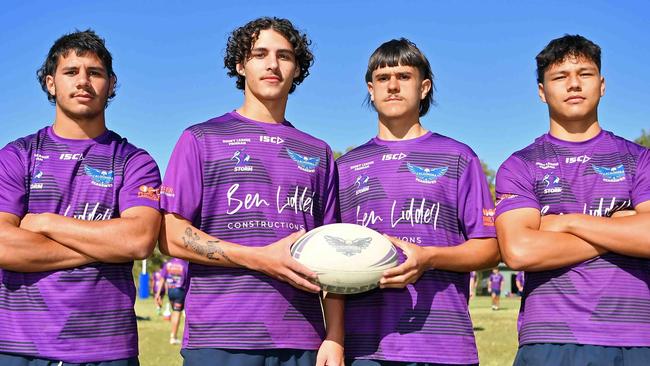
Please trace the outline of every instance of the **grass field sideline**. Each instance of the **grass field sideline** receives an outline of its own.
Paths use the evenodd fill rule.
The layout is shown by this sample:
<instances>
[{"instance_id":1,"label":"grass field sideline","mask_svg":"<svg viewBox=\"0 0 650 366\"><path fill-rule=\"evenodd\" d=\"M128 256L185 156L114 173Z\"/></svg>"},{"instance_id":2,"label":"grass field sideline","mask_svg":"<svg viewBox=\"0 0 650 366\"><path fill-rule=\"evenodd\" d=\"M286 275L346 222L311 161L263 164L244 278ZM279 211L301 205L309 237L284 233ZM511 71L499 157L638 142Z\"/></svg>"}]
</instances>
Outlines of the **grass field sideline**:
<instances>
[{"instance_id":1,"label":"grass field sideline","mask_svg":"<svg viewBox=\"0 0 650 366\"><path fill-rule=\"evenodd\" d=\"M517 348L516 320L519 307L519 298L501 298L501 311L491 311L490 297L476 297L470 301L470 309L479 351L480 362L481 366L498 366L511 365ZM138 299L135 307L137 315L141 318L138 323L140 354L140 361L142 366L173 366L182 365L182 359L179 353L181 346L169 344L170 323L156 314L153 299L142 300ZM183 331L182 325L179 334Z\"/></svg>"}]
</instances>

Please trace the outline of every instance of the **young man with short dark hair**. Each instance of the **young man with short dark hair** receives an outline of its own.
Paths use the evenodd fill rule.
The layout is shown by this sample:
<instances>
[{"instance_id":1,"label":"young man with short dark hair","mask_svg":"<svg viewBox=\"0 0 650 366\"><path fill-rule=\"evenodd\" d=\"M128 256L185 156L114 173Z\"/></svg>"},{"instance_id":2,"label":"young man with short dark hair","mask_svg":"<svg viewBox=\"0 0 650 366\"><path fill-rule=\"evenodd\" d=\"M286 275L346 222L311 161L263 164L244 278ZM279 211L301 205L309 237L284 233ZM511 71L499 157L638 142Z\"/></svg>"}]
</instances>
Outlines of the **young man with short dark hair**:
<instances>
[{"instance_id":1,"label":"young man with short dark hair","mask_svg":"<svg viewBox=\"0 0 650 366\"><path fill-rule=\"evenodd\" d=\"M498 170L496 186L498 196L496 225L502 254L506 263L515 270L525 270L526 281L519 319L519 350L514 365L647 365L650 359L650 231L650 157L647 149L601 128L598 117L598 105L605 91L605 80L601 73L601 50L596 44L579 35L567 35L550 42L537 56L537 75L539 97L549 107L550 131L509 157Z\"/></svg>"},{"instance_id":2,"label":"young man with short dark hair","mask_svg":"<svg viewBox=\"0 0 650 366\"><path fill-rule=\"evenodd\" d=\"M468 307L469 271L495 266L499 258L492 218L493 202L479 159L469 147L455 140L426 130L420 123L433 101L433 76L428 60L412 42L402 38L385 42L370 56L366 76L369 99L378 115L378 136L338 158L340 210L343 222L360 224L389 235L392 242L400 248L400 265L385 272L380 282L381 289L345 297L346 356L353 366L385 365L478 364L478 357Z\"/></svg>"},{"instance_id":3,"label":"young man with short dark hair","mask_svg":"<svg viewBox=\"0 0 650 366\"><path fill-rule=\"evenodd\" d=\"M66 365L130 366L138 364L138 343L136 319L134 311L135 293L132 272L133 260L147 258L153 249L160 225L158 188L160 184L159 168L149 155L106 127L104 112L109 100L115 96L116 75L112 67L112 58L102 39L90 30L64 35L55 42L38 74L40 85L56 108L54 123L30 135L12 142L0 150L0 315L0 364L13 366Z\"/></svg>"},{"instance_id":4,"label":"young man with short dark hair","mask_svg":"<svg viewBox=\"0 0 650 366\"><path fill-rule=\"evenodd\" d=\"M323 326L323 317L318 296L319 287L313 283L316 274L290 257L289 247L304 231L336 221L336 179L332 151L326 143L294 128L284 117L289 94L304 80L313 61L309 39L285 19L260 17L233 31L228 41L225 63L229 75L237 78L237 87L245 92L243 105L237 110L186 129L174 149L161 191L163 208L166 212L160 243L164 253L190 261L190 284L186 301L186 330L182 350L186 365L341 365L343 360L342 298L328 295L323 301L327 330Z\"/></svg>"}]
</instances>

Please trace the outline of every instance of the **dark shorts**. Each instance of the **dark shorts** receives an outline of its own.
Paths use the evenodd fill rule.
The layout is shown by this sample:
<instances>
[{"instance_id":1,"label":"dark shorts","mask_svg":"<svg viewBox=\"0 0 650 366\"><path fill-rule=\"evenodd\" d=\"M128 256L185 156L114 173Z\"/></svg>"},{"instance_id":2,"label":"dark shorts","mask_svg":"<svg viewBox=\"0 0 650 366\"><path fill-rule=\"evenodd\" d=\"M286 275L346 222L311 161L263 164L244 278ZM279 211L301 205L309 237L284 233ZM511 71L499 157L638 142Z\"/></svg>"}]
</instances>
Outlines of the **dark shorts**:
<instances>
[{"instance_id":1,"label":"dark shorts","mask_svg":"<svg viewBox=\"0 0 650 366\"><path fill-rule=\"evenodd\" d=\"M58 365L67 366L139 366L139 362L137 357L126 359L111 361L90 362L84 363L72 363L62 362L58 360L50 360L27 356L11 354L0 353L0 365L5 366L60 366Z\"/></svg>"},{"instance_id":2,"label":"dark shorts","mask_svg":"<svg viewBox=\"0 0 650 366\"><path fill-rule=\"evenodd\" d=\"M213 349L182 349L181 354L184 359L183 366L238 366L242 365L251 366L314 366L316 362L316 358L317 352L312 350L279 349L259 350L214 349Z\"/></svg>"},{"instance_id":3,"label":"dark shorts","mask_svg":"<svg viewBox=\"0 0 650 366\"><path fill-rule=\"evenodd\" d=\"M635 366L650 365L650 347L615 347L588 345L571 344L532 344L521 346L518 351L514 362L514 366L544 366L548 365L559 366L575 366L580 365L601 366Z\"/></svg>"},{"instance_id":4,"label":"dark shorts","mask_svg":"<svg viewBox=\"0 0 650 366\"><path fill-rule=\"evenodd\" d=\"M172 310L177 311L182 311L184 308L184 304L185 296L186 294L184 289L180 288L176 288L172 289L169 289L168 297L170 302L172 305Z\"/></svg>"},{"instance_id":5,"label":"dark shorts","mask_svg":"<svg viewBox=\"0 0 650 366\"><path fill-rule=\"evenodd\" d=\"M500 297L501 290L493 290L495 289L491 290L492 294L493 294L498 297L499 295Z\"/></svg>"},{"instance_id":6,"label":"dark shorts","mask_svg":"<svg viewBox=\"0 0 650 366\"><path fill-rule=\"evenodd\" d=\"M417 362L407 362L391 361L369 360L352 360L350 361L346 360L346 365L349 366L452 366L452 364L425 363ZM461 364L453 364L453 366L478 366L478 364L465 365Z\"/></svg>"}]
</instances>

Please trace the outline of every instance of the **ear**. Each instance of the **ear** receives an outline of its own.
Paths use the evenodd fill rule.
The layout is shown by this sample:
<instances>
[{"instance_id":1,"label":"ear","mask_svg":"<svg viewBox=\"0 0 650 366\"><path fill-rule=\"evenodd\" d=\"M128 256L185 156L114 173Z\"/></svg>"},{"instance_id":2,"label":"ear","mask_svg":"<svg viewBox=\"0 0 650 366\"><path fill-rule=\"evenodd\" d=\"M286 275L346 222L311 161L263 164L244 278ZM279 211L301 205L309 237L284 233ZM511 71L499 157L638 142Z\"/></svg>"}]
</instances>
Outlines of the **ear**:
<instances>
[{"instance_id":1,"label":"ear","mask_svg":"<svg viewBox=\"0 0 650 366\"><path fill-rule=\"evenodd\" d=\"M55 91L55 87L54 78L52 75L46 75L45 82L47 89L50 95L54 97L56 95Z\"/></svg>"},{"instance_id":2,"label":"ear","mask_svg":"<svg viewBox=\"0 0 650 366\"><path fill-rule=\"evenodd\" d=\"M293 77L294 79L298 77L301 73L301 69L300 68L296 63L295 68L295 69Z\"/></svg>"},{"instance_id":3,"label":"ear","mask_svg":"<svg viewBox=\"0 0 650 366\"><path fill-rule=\"evenodd\" d=\"M432 83L430 79L426 79L422 81L421 86L421 95L420 99L422 100L425 99L432 87Z\"/></svg>"},{"instance_id":4,"label":"ear","mask_svg":"<svg viewBox=\"0 0 650 366\"><path fill-rule=\"evenodd\" d=\"M110 76L109 87L109 96L114 94L115 92L116 83L117 81L115 76L111 77Z\"/></svg>"},{"instance_id":5,"label":"ear","mask_svg":"<svg viewBox=\"0 0 650 366\"><path fill-rule=\"evenodd\" d=\"M538 83L538 93L539 97L543 103L547 103L545 95L544 87L543 83Z\"/></svg>"},{"instance_id":6,"label":"ear","mask_svg":"<svg viewBox=\"0 0 650 366\"><path fill-rule=\"evenodd\" d=\"M236 66L236 70L238 74L245 77L245 71L244 66L240 63L239 62Z\"/></svg>"},{"instance_id":7,"label":"ear","mask_svg":"<svg viewBox=\"0 0 650 366\"><path fill-rule=\"evenodd\" d=\"M601 80L600 95L602 98L605 94L605 91L606 87L605 78L601 76Z\"/></svg>"},{"instance_id":8,"label":"ear","mask_svg":"<svg viewBox=\"0 0 650 366\"><path fill-rule=\"evenodd\" d=\"M367 82L367 86L368 92L369 93L371 102L374 102L374 92L373 83L371 82Z\"/></svg>"}]
</instances>

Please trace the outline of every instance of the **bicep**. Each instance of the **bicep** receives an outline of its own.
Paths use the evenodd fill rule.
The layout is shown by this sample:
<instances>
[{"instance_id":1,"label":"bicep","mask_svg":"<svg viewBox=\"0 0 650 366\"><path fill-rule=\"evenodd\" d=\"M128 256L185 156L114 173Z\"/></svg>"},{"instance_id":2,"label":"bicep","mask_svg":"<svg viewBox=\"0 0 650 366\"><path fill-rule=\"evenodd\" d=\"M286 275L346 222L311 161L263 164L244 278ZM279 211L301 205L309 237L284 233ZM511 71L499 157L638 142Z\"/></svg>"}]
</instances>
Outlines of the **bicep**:
<instances>
[{"instance_id":1,"label":"bicep","mask_svg":"<svg viewBox=\"0 0 650 366\"><path fill-rule=\"evenodd\" d=\"M502 248L508 249L511 245L516 245L524 239L531 230L538 231L541 223L541 216L539 210L532 208L520 208L504 212L497 217L496 222L496 227L499 244Z\"/></svg>"}]
</instances>

